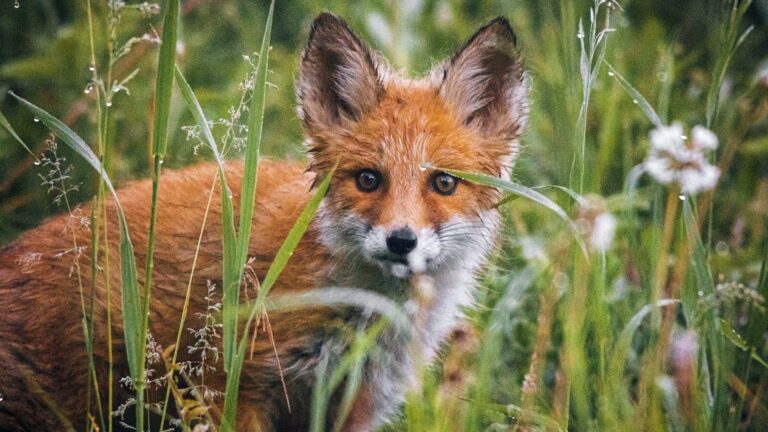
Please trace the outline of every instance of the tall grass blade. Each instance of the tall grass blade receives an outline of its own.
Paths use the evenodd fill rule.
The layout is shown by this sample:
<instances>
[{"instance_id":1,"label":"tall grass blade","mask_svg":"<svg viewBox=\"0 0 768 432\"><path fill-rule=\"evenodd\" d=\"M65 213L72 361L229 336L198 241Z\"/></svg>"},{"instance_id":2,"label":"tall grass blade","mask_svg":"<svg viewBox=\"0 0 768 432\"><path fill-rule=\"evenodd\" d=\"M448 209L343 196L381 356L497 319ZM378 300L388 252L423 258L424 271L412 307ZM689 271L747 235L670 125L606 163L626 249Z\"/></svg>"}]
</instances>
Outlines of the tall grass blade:
<instances>
[{"instance_id":1,"label":"tall grass blade","mask_svg":"<svg viewBox=\"0 0 768 432\"><path fill-rule=\"evenodd\" d=\"M690 200L684 200L683 205L683 225L688 236L693 237L691 258L695 284L684 284L681 298L684 316L689 323L695 323L701 326L700 330L708 349L711 353L711 376L710 384L715 387L710 390L717 395L724 378L722 375L724 358L723 353L723 341L724 331L721 327L721 320L718 319L716 311L711 309L703 312L704 316L695 317L694 313L700 298L699 291L703 295L712 295L715 291L714 282L707 258L706 248L699 233L700 229L697 222L694 207Z\"/></svg>"},{"instance_id":2,"label":"tall grass blade","mask_svg":"<svg viewBox=\"0 0 768 432\"><path fill-rule=\"evenodd\" d=\"M162 160L166 152L170 109L176 59L179 13L179 0L170 0L167 5L167 9L163 23L162 43L160 47L155 95L155 108L153 118L154 122L153 137L153 151L155 158Z\"/></svg>"},{"instance_id":3,"label":"tall grass blade","mask_svg":"<svg viewBox=\"0 0 768 432\"><path fill-rule=\"evenodd\" d=\"M339 430L343 424L345 418L353 402L352 399L357 391L365 362L378 337L389 325L388 320L382 318L365 331L357 334L348 351L342 356L337 365L331 372L326 365L325 370L317 370L324 375L317 385L321 387L313 393L310 428L310 432L323 432L330 399L336 389L346 380L346 385L333 431Z\"/></svg>"},{"instance_id":4,"label":"tall grass blade","mask_svg":"<svg viewBox=\"0 0 768 432\"><path fill-rule=\"evenodd\" d=\"M121 287L122 293L123 315L126 350L131 378L139 377L140 367L144 349L139 344L139 331L143 322L140 311L139 302L140 297L137 278L134 251L125 217L116 192L99 159L83 139L62 122L54 117L44 110L11 92L10 95L16 99L67 145L87 162L98 173L113 196L118 218L120 235Z\"/></svg>"},{"instance_id":5,"label":"tall grass blade","mask_svg":"<svg viewBox=\"0 0 768 432\"><path fill-rule=\"evenodd\" d=\"M249 324L262 309L267 295L282 272L310 224L319 206L329 187L334 172L332 169L318 186L316 191L292 227L283 243L276 254L261 284L256 300L251 306L248 318ZM246 326L246 334L249 327L250 326ZM247 337L242 338L246 341Z\"/></svg>"},{"instance_id":6,"label":"tall grass blade","mask_svg":"<svg viewBox=\"0 0 768 432\"><path fill-rule=\"evenodd\" d=\"M261 46L249 111L247 139L242 187L240 199L238 238L238 247L237 264L241 267L246 264L251 228L251 222L255 203L256 185L258 178L258 163L262 136L268 64L270 39L274 8L274 0L272 0L270 5Z\"/></svg>"},{"instance_id":7,"label":"tall grass blade","mask_svg":"<svg viewBox=\"0 0 768 432\"><path fill-rule=\"evenodd\" d=\"M387 318L390 324L399 332L409 332L411 326L409 318L405 311L399 304L388 297L371 291L357 288L335 287L325 287L300 292L302 293L276 294L265 301L265 308L267 312L276 312L321 306L330 307L357 307Z\"/></svg>"},{"instance_id":8,"label":"tall grass blade","mask_svg":"<svg viewBox=\"0 0 768 432\"><path fill-rule=\"evenodd\" d=\"M734 329L731 326L727 321L721 319L720 322L723 335L734 345L741 350L750 353L751 358L768 370L768 363L756 353L756 348L749 345L745 339Z\"/></svg>"},{"instance_id":9,"label":"tall grass blade","mask_svg":"<svg viewBox=\"0 0 768 432\"><path fill-rule=\"evenodd\" d=\"M437 167L428 167L435 170L442 171L457 177L476 184L493 187L505 192L517 195L537 203L545 207L553 212L566 223L580 247L585 257L589 257L586 245L575 224L561 207L549 198L538 192L525 186L493 176L463 171Z\"/></svg>"},{"instance_id":10,"label":"tall grass blade","mask_svg":"<svg viewBox=\"0 0 768 432\"><path fill-rule=\"evenodd\" d=\"M121 211L119 227L120 231L120 252L121 274L122 302L125 342L131 377L135 383L143 379L143 361L145 354L144 346L141 342L140 333L144 319L141 315L141 309L140 296L137 278L137 270L133 248L129 235L128 228Z\"/></svg>"},{"instance_id":11,"label":"tall grass blade","mask_svg":"<svg viewBox=\"0 0 768 432\"><path fill-rule=\"evenodd\" d=\"M99 159L87 144L73 131L66 125L42 109L23 98L10 91L9 94L17 100L26 108L34 114L36 118L52 131L55 135L59 137L90 165L94 169L101 175L108 188L115 198L117 203L119 203L115 190L109 178L102 171L102 167Z\"/></svg>"},{"instance_id":12,"label":"tall grass blade","mask_svg":"<svg viewBox=\"0 0 768 432\"><path fill-rule=\"evenodd\" d=\"M571 189L570 188L558 185L542 185L544 186L539 186L531 188L531 189L535 190L551 188L563 192L575 201L581 206L587 206L588 204L587 200L581 195Z\"/></svg>"},{"instance_id":13,"label":"tall grass blade","mask_svg":"<svg viewBox=\"0 0 768 432\"><path fill-rule=\"evenodd\" d=\"M611 356L611 360L612 364L611 369L616 371L623 370L624 366L629 354L634 336L645 318L652 313L655 309L670 306L680 302L675 299L662 299L653 304L648 304L642 307L628 322L618 337L613 349Z\"/></svg>"},{"instance_id":14,"label":"tall grass blade","mask_svg":"<svg viewBox=\"0 0 768 432\"><path fill-rule=\"evenodd\" d=\"M216 144L216 142L201 106L191 87L185 78L180 68L176 64L175 73L176 83L184 100L186 105L193 117L195 121L200 128L205 142L211 150L220 172L224 172L224 160ZM222 180L226 183L226 177Z\"/></svg>"},{"instance_id":15,"label":"tall grass blade","mask_svg":"<svg viewBox=\"0 0 768 432\"><path fill-rule=\"evenodd\" d=\"M660 117L652 107L650 103L615 69L606 61L604 59L604 62L610 71L628 95L632 98L634 103L637 104L649 120L657 127L662 127L664 124Z\"/></svg>"},{"instance_id":16,"label":"tall grass blade","mask_svg":"<svg viewBox=\"0 0 768 432\"><path fill-rule=\"evenodd\" d=\"M473 401L469 406L464 425L463 430L471 431L484 429L483 423L486 407L493 399L493 390L496 385L492 371L497 367L499 359L503 357L505 323L512 316L520 312L523 305L522 299L526 291L530 289L542 272L542 269L533 265L528 265L516 273L508 283L502 296L496 303L486 325L484 325L484 333L481 338L482 342L477 358L476 380L473 384L469 394Z\"/></svg>"},{"instance_id":17,"label":"tall grass blade","mask_svg":"<svg viewBox=\"0 0 768 432\"><path fill-rule=\"evenodd\" d=\"M221 192L222 219L223 259L223 277L222 284L223 294L222 321L223 327L222 332L224 363L225 371L230 372L230 368L235 356L235 345L237 338L237 318L239 282L239 270L235 263L237 239L234 226L234 215L231 192L227 182L223 158L217 146L208 122L193 91L177 65L175 71L177 84L183 99L200 129L205 142L211 150L218 166Z\"/></svg>"},{"instance_id":18,"label":"tall grass blade","mask_svg":"<svg viewBox=\"0 0 768 432\"><path fill-rule=\"evenodd\" d=\"M0 111L0 125L2 125L10 135L25 148L29 154L35 155L32 151L22 139L18 135L5 116Z\"/></svg>"},{"instance_id":19,"label":"tall grass blade","mask_svg":"<svg viewBox=\"0 0 768 432\"><path fill-rule=\"evenodd\" d=\"M145 276L143 300L139 313L142 318L138 336L138 347L146 346L148 332L154 257L159 182L162 164L166 152L169 121L176 55L179 14L179 0L170 0L167 4L167 8L164 18L162 41L159 54L153 118L153 157L152 190L145 271ZM136 428L139 432L144 430L144 387L145 350L141 348L141 354L138 376L133 377L136 390Z\"/></svg>"},{"instance_id":20,"label":"tall grass blade","mask_svg":"<svg viewBox=\"0 0 768 432\"><path fill-rule=\"evenodd\" d=\"M764 299L768 298L768 235L763 239L762 258L758 280L757 289L758 294ZM764 319L751 319L747 332L747 340L754 346L760 346L760 341L762 341L765 333L768 328L768 320ZM766 353L766 347L764 347L761 353ZM768 217L764 218L766 223L768 223ZM755 312L754 307L752 312Z\"/></svg>"},{"instance_id":21,"label":"tall grass blade","mask_svg":"<svg viewBox=\"0 0 768 432\"><path fill-rule=\"evenodd\" d=\"M752 31L754 27L748 27L737 39L737 34L739 23L751 4L751 0L742 1L738 0L733 0L732 5L728 19L723 21L720 45L720 51L717 56L714 67L712 81L709 86L706 102L706 126L711 129L718 113L720 95L722 84L725 78L726 72L734 53Z\"/></svg>"},{"instance_id":22,"label":"tall grass blade","mask_svg":"<svg viewBox=\"0 0 768 432\"><path fill-rule=\"evenodd\" d=\"M292 227L272 262L264 279L261 283L256 300L250 306L250 311L239 343L236 347L237 351L228 371L222 419L221 432L233 432L236 424L237 404L240 376L249 340L249 330L254 319L264 308L265 300L267 295L292 255L310 224L320 204L328 189L334 171L330 171L318 186L316 192L309 201ZM237 315L234 320L237 322Z\"/></svg>"},{"instance_id":23,"label":"tall grass blade","mask_svg":"<svg viewBox=\"0 0 768 432\"><path fill-rule=\"evenodd\" d=\"M521 419L525 419L527 426L536 425L532 430L551 432L565 432L565 429L554 419L535 410L528 409L512 404L508 405L492 404L480 404L480 407L491 412L495 412L514 420Z\"/></svg>"},{"instance_id":24,"label":"tall grass blade","mask_svg":"<svg viewBox=\"0 0 768 432\"><path fill-rule=\"evenodd\" d=\"M683 201L683 225L687 234L692 241L693 248L691 257L692 261L693 272L696 284L687 284L684 288L681 298L685 315L687 320L692 320L692 316L700 297L699 290L704 295L708 295L714 293L714 283L708 263L706 249L699 233L699 226L696 220L694 208L690 200Z\"/></svg>"}]
</instances>

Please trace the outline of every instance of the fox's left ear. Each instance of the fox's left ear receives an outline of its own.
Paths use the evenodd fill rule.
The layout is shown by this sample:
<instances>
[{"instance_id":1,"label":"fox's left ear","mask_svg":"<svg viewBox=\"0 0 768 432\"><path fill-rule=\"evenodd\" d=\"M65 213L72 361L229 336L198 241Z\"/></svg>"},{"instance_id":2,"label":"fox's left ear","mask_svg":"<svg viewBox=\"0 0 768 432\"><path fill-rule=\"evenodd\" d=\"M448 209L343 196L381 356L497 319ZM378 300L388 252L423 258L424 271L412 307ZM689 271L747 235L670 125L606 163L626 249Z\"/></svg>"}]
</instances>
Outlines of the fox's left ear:
<instances>
[{"instance_id":1,"label":"fox's left ear","mask_svg":"<svg viewBox=\"0 0 768 432\"><path fill-rule=\"evenodd\" d=\"M443 79L439 86L439 94L448 104L454 108L463 122L485 136L492 138L511 140L519 136L527 121L528 107L528 91L524 76L524 68L516 44L516 39L508 20L502 16L491 21L476 32L449 62L441 66L441 70L433 71L433 79Z\"/></svg>"}]
</instances>

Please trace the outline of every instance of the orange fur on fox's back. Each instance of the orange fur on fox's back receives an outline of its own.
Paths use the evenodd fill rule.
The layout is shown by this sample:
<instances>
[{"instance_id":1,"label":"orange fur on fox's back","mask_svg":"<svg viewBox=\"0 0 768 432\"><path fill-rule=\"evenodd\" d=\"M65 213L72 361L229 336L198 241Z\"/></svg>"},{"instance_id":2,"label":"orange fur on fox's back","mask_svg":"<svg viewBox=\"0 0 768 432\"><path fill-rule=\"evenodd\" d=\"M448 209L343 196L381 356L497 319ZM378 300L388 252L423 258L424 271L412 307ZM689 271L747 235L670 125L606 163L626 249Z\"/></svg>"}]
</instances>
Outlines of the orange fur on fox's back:
<instances>
[{"instance_id":1,"label":"orange fur on fox's back","mask_svg":"<svg viewBox=\"0 0 768 432\"><path fill-rule=\"evenodd\" d=\"M43 423L53 430L60 425L59 418L38 418L38 409L47 411L56 405L67 417L84 412L87 360L82 335L82 312L79 288L74 275L75 259L79 261L86 299L90 289L90 230L78 219L63 214L27 233L0 252L0 308L3 312L0 322L0 354L5 370L0 373L0 388L5 397L0 408L0 430L41 430ZM159 343L172 344L175 339L184 298L209 195L215 181L216 165L209 164L163 173L159 194L150 331ZM253 218L252 245L258 245L250 265L260 280L264 276L273 256L307 200L312 178L299 163L263 162L257 192L258 218ZM198 326L195 313L205 313L207 281L221 281L222 247L218 187L213 187L214 193L194 272L188 326ZM312 235L307 235L275 287L276 292L312 288L318 279L319 264L326 260L323 248L316 245ZM138 262L142 263L145 256L149 214L146 200L152 190L148 180L131 184L118 192L130 228ZM117 248L119 234L115 223L109 223L111 303L115 357L123 357L121 302L118 289L120 282ZM97 280L96 303L94 308L96 365L99 376L106 377L106 281L103 269ZM304 312L271 322L278 352L295 348L291 343L306 325L323 323L318 314ZM262 338L257 340L254 362L267 363L273 361L272 347ZM242 166L234 162L228 168L228 178L237 203ZM29 400L20 400L12 396L27 393L30 387L39 387L40 397L31 407ZM249 398L266 399L266 388L255 392L241 392L245 407ZM223 390L224 378L218 373L205 378L211 386ZM116 373L118 377L129 375L125 363L119 360ZM185 333L181 346L191 346L195 342ZM252 377L246 385L259 387L259 377ZM139 265L139 283L144 279L143 265ZM13 422L30 426L14 429ZM73 235L80 251L73 251ZM88 214L91 208L86 204L81 213ZM277 387L273 396L279 396L281 389ZM252 286L248 296L256 296ZM265 387L273 387L275 383L263 383ZM52 397L47 403L41 395ZM115 221L111 211L108 220Z\"/></svg>"},{"instance_id":2,"label":"orange fur on fox's back","mask_svg":"<svg viewBox=\"0 0 768 432\"><path fill-rule=\"evenodd\" d=\"M391 420L408 390L418 384L420 366L430 363L472 300L476 277L492 250L499 223L498 192L457 179L438 168L450 168L507 178L518 149L518 139L526 120L526 86L514 36L507 20L499 17L480 29L452 58L435 66L428 76L418 80L401 77L355 36L343 20L324 13L315 20L301 60L296 92L310 159L308 164L268 161L260 164L247 274L240 298L253 298L282 242L311 195L313 186L336 165L329 190L310 226L273 289L274 295L290 295L316 288L335 287L335 294L373 293L400 306L407 318L408 331L387 328L367 357L358 392L346 419L339 419L339 389L332 395L325 421L328 426L342 420L346 431L369 431ZM96 280L91 280L91 229L82 218L64 215L53 218L0 251L0 432L55 431L70 422L78 431L85 428L86 399L88 362L83 334L83 315L89 315L93 297L94 361L102 398L111 383L117 390L116 400L122 402L132 395L123 387L107 381L109 334L113 339L116 378L129 376L123 343L117 225L114 204L108 204L106 231L100 226L99 237L108 236L108 247L100 246ZM260 328L243 368L238 404L238 431L297 431L309 429L312 388L320 366L334 368L350 347L349 335L369 326L377 311L368 305L330 306L331 298L328 303L268 315L274 346ZM163 173L160 182L149 324L153 340L166 348L175 342L188 284L192 287L186 327L199 328L211 302L221 302L220 289L208 289L222 282L221 208L215 165L205 164ZM134 182L117 191L135 247L139 284L143 284L149 225L150 181ZM242 163L231 162L226 173L235 203L239 203ZM226 379L220 362L204 376L205 385L223 392ZM195 361L194 336L185 330L181 343L181 361ZM92 206L86 203L78 214L89 215Z\"/></svg>"}]
</instances>

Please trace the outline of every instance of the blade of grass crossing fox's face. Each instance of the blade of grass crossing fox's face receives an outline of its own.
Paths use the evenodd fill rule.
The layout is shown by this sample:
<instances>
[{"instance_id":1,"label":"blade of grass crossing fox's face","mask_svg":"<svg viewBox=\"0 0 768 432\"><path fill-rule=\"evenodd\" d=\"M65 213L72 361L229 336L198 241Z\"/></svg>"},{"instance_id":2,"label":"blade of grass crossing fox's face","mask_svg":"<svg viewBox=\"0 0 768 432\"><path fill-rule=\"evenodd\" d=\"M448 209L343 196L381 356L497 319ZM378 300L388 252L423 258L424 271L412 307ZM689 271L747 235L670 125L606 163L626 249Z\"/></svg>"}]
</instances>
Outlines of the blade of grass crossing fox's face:
<instances>
[{"instance_id":1,"label":"blade of grass crossing fox's face","mask_svg":"<svg viewBox=\"0 0 768 432\"><path fill-rule=\"evenodd\" d=\"M493 187L505 192L517 195L525 198L544 206L553 212L566 223L580 247L586 258L588 255L587 248L576 226L563 209L549 198L534 190L519 184L504 180L500 178L476 173L437 167L431 167L432 169L442 171L470 182L485 186Z\"/></svg>"}]
</instances>

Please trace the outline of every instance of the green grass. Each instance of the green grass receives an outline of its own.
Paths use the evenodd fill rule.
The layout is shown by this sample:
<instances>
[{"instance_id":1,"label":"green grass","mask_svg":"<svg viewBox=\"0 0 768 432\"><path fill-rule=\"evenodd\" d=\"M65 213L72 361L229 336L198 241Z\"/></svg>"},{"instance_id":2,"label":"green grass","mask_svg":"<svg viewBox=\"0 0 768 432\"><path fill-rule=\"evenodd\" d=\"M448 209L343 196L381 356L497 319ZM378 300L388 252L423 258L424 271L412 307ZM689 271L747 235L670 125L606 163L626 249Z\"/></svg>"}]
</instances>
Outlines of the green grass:
<instances>
[{"instance_id":1,"label":"green grass","mask_svg":"<svg viewBox=\"0 0 768 432\"><path fill-rule=\"evenodd\" d=\"M245 74L252 79L244 134L246 175L237 216L223 174L218 177L223 209L223 365L228 374L222 430L234 430L238 381L250 334L238 334L238 320L257 321L264 311L304 304L346 304L350 293L329 290L294 299L266 298L308 224L329 183L324 179L270 268L257 298L244 303L239 297L252 217L259 217L253 205L260 155L302 158L291 83L310 19L326 8L341 15L399 66L418 74L449 53L481 23L499 14L509 15L530 72L533 104L522 152L510 182L459 172L453 174L510 193L499 204L504 222L500 247L482 277L476 307L466 311L473 331L446 349L439 363L422 371L423 389L409 396L400 416L386 431L575 430L759 431L768 422L766 316L768 241L768 130L767 15L748 1L621 2L621 9L606 1L549 2L424 2L417 8L402 8L373 0L325 5L286 1L269 8L254 2L163 2L161 15L144 17L132 3L125 9L61 0L40 5L22 1L18 10L4 4L0 19L0 89L13 89L13 98L0 94L0 123L8 133L0 139L0 239L4 244L57 209L39 185L35 165L44 146L34 144L49 133L30 119L33 115L71 149L59 149L75 167L68 182L82 186L67 198L74 202L97 196L92 225L94 243L106 242L106 204L116 185L133 176L150 174L157 186L162 167L186 165L198 160L179 126L194 124L223 173L225 135L236 129L226 123L228 107L243 94L238 81ZM680 200L678 191L635 173L648 152L650 129L681 120L687 132L698 123L713 129L721 143L710 159L723 171L716 190ZM121 270L127 353L139 411L143 411L145 350L150 289L139 285L128 228L120 216L120 254ZM353 337L337 371L321 374L313 394L313 430L322 430L324 408L334 390L347 383L343 397L348 406L380 323ZM605 251L590 244L590 206L613 214L619 224L612 244ZM82 287L86 348L93 346L89 287ZM398 306L367 296L361 300L379 304L390 325L397 325ZM162 29L162 47L131 40L149 31L149 24ZM98 392L92 380L87 395L114 409L126 402ZM100 430L112 430L108 412L92 413ZM69 75L58 72L73 62L80 68ZM238 61L245 54L257 59L255 65ZM67 114L82 104L87 114ZM130 96L111 84L124 82ZM151 146L135 149L152 135ZM140 413L136 426L147 430ZM152 259L145 270L151 282ZM148 122L146 106L154 106Z\"/></svg>"}]
</instances>

